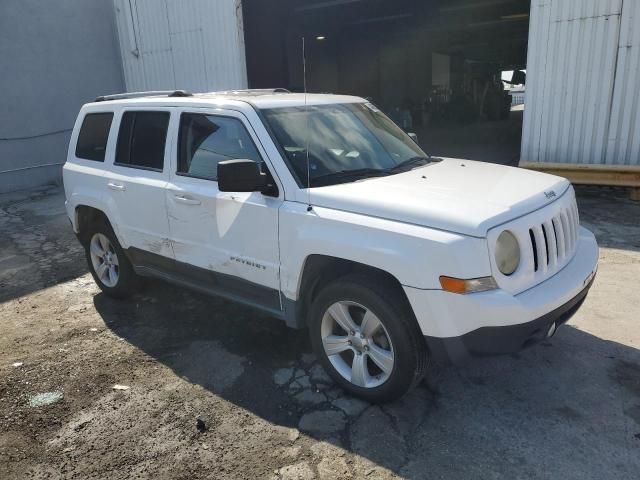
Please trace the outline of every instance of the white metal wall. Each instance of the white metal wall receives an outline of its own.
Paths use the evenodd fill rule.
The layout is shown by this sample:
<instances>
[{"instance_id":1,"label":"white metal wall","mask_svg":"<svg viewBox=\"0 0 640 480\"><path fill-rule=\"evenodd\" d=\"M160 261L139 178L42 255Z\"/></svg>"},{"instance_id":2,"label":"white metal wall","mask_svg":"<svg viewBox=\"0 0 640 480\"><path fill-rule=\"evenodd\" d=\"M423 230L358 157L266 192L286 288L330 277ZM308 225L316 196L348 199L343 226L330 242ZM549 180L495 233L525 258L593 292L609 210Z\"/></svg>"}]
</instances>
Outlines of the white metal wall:
<instances>
[{"instance_id":1,"label":"white metal wall","mask_svg":"<svg viewBox=\"0 0 640 480\"><path fill-rule=\"evenodd\" d=\"M521 161L558 163L640 165L640 0L532 0L530 22L527 70L527 83L521 157Z\"/></svg>"},{"instance_id":2,"label":"white metal wall","mask_svg":"<svg viewBox=\"0 0 640 480\"><path fill-rule=\"evenodd\" d=\"M127 91L182 89L197 92L247 88L247 80L241 0L114 0L120 46Z\"/></svg>"}]
</instances>

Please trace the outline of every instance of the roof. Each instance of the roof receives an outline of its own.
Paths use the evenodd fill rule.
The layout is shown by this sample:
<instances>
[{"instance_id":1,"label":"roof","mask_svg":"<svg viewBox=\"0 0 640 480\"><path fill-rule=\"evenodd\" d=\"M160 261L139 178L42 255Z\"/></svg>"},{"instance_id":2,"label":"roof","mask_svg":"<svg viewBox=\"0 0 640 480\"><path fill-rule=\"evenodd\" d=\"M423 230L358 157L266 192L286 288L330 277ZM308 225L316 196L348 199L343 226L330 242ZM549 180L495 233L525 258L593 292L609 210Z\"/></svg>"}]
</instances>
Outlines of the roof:
<instances>
[{"instance_id":1,"label":"roof","mask_svg":"<svg viewBox=\"0 0 640 480\"><path fill-rule=\"evenodd\" d=\"M274 108L290 106L315 105L338 103L357 103L367 101L359 97L343 95L327 94L282 93L276 93L253 95L249 93L240 93L236 94L227 92L210 92L212 93L194 94L194 97L208 99L226 98L243 101L251 104L259 108Z\"/></svg>"},{"instance_id":2,"label":"roof","mask_svg":"<svg viewBox=\"0 0 640 480\"><path fill-rule=\"evenodd\" d=\"M134 93L100 97L96 100L100 105L111 104L126 105L137 104L151 104L169 106L203 104L208 104L217 106L232 105L238 102L249 104L261 109L342 103L359 103L367 101L360 97L343 95L291 93L284 91L262 90L236 90L234 91L208 92L190 94L180 91L176 94L172 92L138 92Z\"/></svg>"}]
</instances>

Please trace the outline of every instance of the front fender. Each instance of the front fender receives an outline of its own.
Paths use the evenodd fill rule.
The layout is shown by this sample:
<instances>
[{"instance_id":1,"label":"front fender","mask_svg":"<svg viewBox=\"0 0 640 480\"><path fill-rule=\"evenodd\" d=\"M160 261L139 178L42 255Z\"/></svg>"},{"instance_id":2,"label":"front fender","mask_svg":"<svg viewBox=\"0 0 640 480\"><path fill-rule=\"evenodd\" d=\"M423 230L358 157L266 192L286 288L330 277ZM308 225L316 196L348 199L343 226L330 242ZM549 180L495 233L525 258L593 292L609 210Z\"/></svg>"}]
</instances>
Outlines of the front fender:
<instances>
[{"instance_id":1,"label":"front fender","mask_svg":"<svg viewBox=\"0 0 640 480\"><path fill-rule=\"evenodd\" d=\"M286 297L293 300L297 299L305 263L309 255L324 255L352 261L380 269L394 276L402 285L420 289L440 289L439 276L445 275L463 278L473 278L491 275L491 270L486 245L486 240L445 231L320 207L314 207L308 211L307 206L299 203L287 202L280 209L281 290Z\"/></svg>"}]
</instances>

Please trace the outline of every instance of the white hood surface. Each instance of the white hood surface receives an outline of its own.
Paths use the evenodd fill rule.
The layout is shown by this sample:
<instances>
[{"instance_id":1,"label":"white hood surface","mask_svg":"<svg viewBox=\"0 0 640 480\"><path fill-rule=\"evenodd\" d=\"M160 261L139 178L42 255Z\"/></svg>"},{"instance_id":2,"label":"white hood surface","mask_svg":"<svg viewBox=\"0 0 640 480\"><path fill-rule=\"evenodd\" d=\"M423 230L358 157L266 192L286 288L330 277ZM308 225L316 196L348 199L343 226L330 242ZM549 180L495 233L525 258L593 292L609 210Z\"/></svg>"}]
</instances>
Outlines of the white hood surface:
<instances>
[{"instance_id":1,"label":"white hood surface","mask_svg":"<svg viewBox=\"0 0 640 480\"><path fill-rule=\"evenodd\" d=\"M318 188L311 189L311 202L314 205L429 227L484 238L490 228L536 210L558 199L570 186L569 181L561 177L517 168L468 160L444 159L440 162L431 164L404 173Z\"/></svg>"}]
</instances>

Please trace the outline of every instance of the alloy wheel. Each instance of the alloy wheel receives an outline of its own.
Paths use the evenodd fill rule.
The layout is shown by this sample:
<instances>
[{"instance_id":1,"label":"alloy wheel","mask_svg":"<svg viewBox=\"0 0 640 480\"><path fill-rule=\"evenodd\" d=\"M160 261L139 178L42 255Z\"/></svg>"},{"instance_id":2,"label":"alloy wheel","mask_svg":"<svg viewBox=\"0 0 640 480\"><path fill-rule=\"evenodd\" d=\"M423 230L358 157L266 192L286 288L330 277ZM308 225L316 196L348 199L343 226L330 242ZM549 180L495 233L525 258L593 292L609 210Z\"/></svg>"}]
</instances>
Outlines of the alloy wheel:
<instances>
[{"instance_id":1,"label":"alloy wheel","mask_svg":"<svg viewBox=\"0 0 640 480\"><path fill-rule=\"evenodd\" d=\"M374 388L380 386L389 379L394 367L394 350L389 336L381 320L370 310L364 306L350 301L339 301L329 307L322 318L321 329L322 343L328 359L339 374L354 385L364 388Z\"/></svg>"},{"instance_id":2,"label":"alloy wheel","mask_svg":"<svg viewBox=\"0 0 640 480\"><path fill-rule=\"evenodd\" d=\"M91 239L90 244L90 255L93 268L99 280L107 287L112 288L117 285L119 277L119 261L114 248L108 237L101 233L95 233Z\"/></svg>"}]
</instances>

